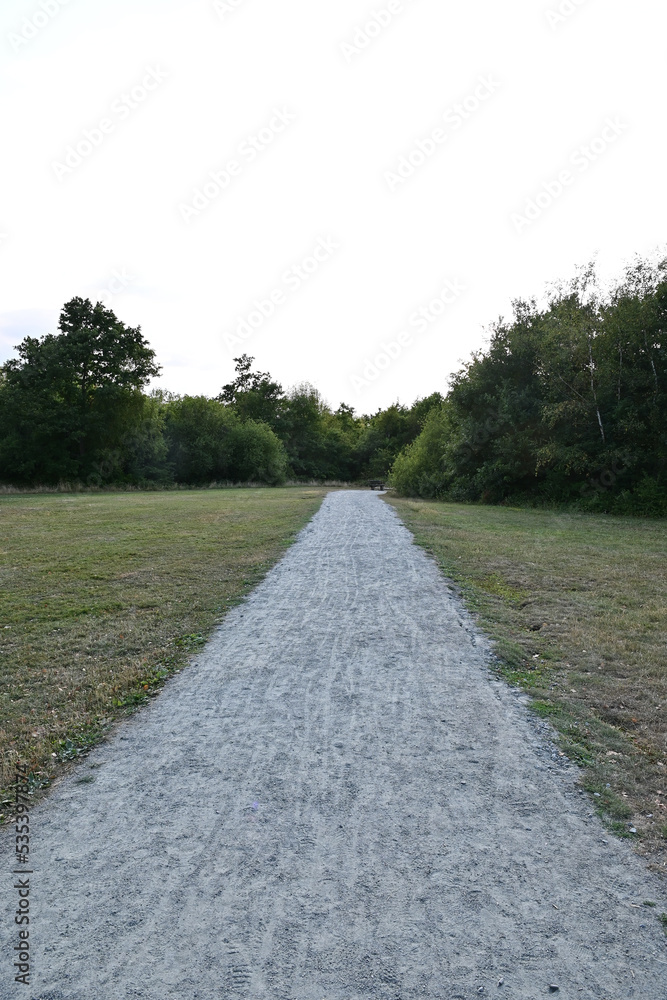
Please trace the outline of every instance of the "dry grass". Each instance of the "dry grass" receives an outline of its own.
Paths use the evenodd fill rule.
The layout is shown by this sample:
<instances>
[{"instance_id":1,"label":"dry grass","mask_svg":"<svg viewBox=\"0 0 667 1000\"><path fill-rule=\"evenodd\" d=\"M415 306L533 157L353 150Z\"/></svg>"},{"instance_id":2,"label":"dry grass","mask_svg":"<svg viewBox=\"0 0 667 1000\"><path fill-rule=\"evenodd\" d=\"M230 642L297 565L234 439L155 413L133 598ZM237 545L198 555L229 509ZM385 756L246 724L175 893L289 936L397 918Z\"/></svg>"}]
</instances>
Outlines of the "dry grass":
<instances>
[{"instance_id":1,"label":"dry grass","mask_svg":"<svg viewBox=\"0 0 667 1000\"><path fill-rule=\"evenodd\" d=\"M584 768L583 781L604 820L618 835L631 837L659 871L667 872L667 531L664 521L614 518L394 499L392 503L421 544L434 554L447 576L459 584L468 603L487 632L495 638L504 676L533 695L536 712L550 719L559 732L562 748Z\"/></svg>"},{"instance_id":2,"label":"dry grass","mask_svg":"<svg viewBox=\"0 0 667 1000\"><path fill-rule=\"evenodd\" d=\"M0 737L3 790L8 788L18 758L29 765L34 788L46 787L63 766L102 738L116 721L157 692L169 675L187 662L188 654L201 645L228 609L254 586L319 507L326 489L303 488L59 495L6 495L0 498Z\"/></svg>"}]
</instances>

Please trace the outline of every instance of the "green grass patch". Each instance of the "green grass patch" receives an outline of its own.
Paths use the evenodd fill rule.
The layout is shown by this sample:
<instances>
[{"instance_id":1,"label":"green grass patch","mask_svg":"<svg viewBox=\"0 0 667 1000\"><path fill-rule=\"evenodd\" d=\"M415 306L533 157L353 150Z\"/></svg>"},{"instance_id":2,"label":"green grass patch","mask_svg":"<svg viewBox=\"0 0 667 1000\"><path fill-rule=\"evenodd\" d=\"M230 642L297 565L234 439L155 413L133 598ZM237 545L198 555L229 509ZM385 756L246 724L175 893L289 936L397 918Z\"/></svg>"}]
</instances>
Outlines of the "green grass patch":
<instances>
[{"instance_id":1,"label":"green grass patch","mask_svg":"<svg viewBox=\"0 0 667 1000\"><path fill-rule=\"evenodd\" d=\"M91 750L121 718L159 693L166 680L203 646L217 623L260 581L319 507L327 489L298 487L281 489L197 490L147 493L55 494L12 494L0 496L0 785L0 815L9 808L9 789L18 759L28 765L34 791L47 787L62 768Z\"/></svg>"},{"instance_id":2,"label":"green grass patch","mask_svg":"<svg viewBox=\"0 0 667 1000\"><path fill-rule=\"evenodd\" d=\"M621 836L633 838L655 868L667 873L667 701L667 535L663 521L473 505L462 505L389 497L390 501L422 546L435 557L447 577L452 580L483 629L494 639L500 675L533 696L533 709L552 724L559 735L561 748L584 769L583 782L605 823Z\"/></svg>"}]
</instances>

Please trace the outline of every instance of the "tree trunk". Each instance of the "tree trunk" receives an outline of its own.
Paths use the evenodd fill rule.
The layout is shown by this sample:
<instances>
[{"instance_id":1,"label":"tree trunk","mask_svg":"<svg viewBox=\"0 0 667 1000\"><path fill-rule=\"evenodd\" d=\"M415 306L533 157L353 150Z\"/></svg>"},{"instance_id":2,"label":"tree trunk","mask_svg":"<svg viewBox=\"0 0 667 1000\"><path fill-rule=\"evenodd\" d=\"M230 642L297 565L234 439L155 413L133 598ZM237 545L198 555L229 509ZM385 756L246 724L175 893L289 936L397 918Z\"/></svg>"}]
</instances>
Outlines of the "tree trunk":
<instances>
[{"instance_id":1,"label":"tree trunk","mask_svg":"<svg viewBox=\"0 0 667 1000\"><path fill-rule=\"evenodd\" d=\"M590 365L590 373L591 389L595 406L597 417L599 427L603 444L606 446L606 442L604 428L598 403L597 395L595 387L594 374L594 367L591 338L589 333L588 338L588 342Z\"/></svg>"},{"instance_id":2,"label":"tree trunk","mask_svg":"<svg viewBox=\"0 0 667 1000\"><path fill-rule=\"evenodd\" d=\"M657 399L659 387L657 373L651 349L649 348L647 334L643 330L645 346L650 362L653 374L654 382L654 397Z\"/></svg>"}]
</instances>

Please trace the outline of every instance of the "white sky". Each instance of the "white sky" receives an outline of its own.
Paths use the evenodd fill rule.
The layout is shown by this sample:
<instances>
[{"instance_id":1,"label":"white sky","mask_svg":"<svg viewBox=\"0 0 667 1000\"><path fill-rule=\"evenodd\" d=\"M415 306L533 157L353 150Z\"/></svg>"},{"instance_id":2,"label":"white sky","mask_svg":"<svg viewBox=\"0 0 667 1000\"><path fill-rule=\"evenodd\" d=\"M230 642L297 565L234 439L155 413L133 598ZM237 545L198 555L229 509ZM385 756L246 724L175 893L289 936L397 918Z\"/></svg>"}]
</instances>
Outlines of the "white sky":
<instances>
[{"instance_id":1,"label":"white sky","mask_svg":"<svg viewBox=\"0 0 667 1000\"><path fill-rule=\"evenodd\" d=\"M55 332L61 305L75 294L97 300L119 272L128 283L108 303L125 323L141 326L165 370L157 383L177 392L216 394L233 373L232 357L246 351L285 386L311 380L334 407L344 400L364 412L446 388L448 375L485 341L484 327L510 309L511 298L537 294L598 252L603 274L617 274L635 252L650 253L665 243L665 8L653 0L464 0L390 0L395 12L362 51L341 50L373 14L390 8L389 0L227 0L157 0L41 0L3 0L0 10L3 178L0 212L0 362L24 336ZM228 187L187 223L181 206L232 159L240 165ZM446 141L403 183L389 184L386 175L438 126ZM511 218L565 169L571 182L521 233ZM59 179L53 166L106 117L111 129L81 164ZM258 301L283 292L273 314L236 347L225 342ZM275 110L293 119L251 163L244 141L277 121ZM311 254L320 239L339 244L305 281L284 273ZM119 102L151 69L167 75L137 108L122 111ZM432 321L409 327L409 318L446 288L465 286ZM360 385L366 363L382 352L384 343L396 343L394 359ZM482 78L491 82L466 122L451 109L473 95ZM578 150L604 134L587 169ZM559 8L573 11L551 25L547 13ZM22 29L36 36L23 44Z\"/></svg>"}]
</instances>

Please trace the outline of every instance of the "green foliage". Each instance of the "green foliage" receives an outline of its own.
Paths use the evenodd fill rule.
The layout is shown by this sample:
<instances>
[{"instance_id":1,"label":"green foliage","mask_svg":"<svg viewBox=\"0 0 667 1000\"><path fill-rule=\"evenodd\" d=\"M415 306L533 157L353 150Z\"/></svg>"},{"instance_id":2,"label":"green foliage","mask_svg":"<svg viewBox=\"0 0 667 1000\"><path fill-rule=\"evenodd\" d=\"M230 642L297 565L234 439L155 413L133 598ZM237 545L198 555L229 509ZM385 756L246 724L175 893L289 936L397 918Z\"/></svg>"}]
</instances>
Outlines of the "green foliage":
<instances>
[{"instance_id":1,"label":"green foliage","mask_svg":"<svg viewBox=\"0 0 667 1000\"><path fill-rule=\"evenodd\" d=\"M284 481L286 462L283 446L271 429L265 424L250 420L243 422L234 410L217 401L201 396L195 397L171 398L165 405L165 434L168 451L168 461L176 482L196 485L219 481L243 482L256 481L276 485Z\"/></svg>"},{"instance_id":2,"label":"green foliage","mask_svg":"<svg viewBox=\"0 0 667 1000\"><path fill-rule=\"evenodd\" d=\"M542 506L570 506L585 512L667 516L667 260L653 266L638 260L609 294L601 295L591 265L567 286L556 286L542 309L533 301L514 301L512 319L495 323L487 351L477 353L452 379L447 399L436 392L408 407L398 402L372 415L358 416L344 403L333 413L316 388L306 382L287 391L266 372L253 371L254 358L244 354L236 359L236 374L216 399L142 391L159 369L139 328L129 329L102 305L75 297L62 310L58 334L26 339L17 347L18 357L0 368L0 481L12 484L55 484L63 480L97 487L112 483L201 485L215 481L279 484L290 478L305 481L390 479L400 494L456 501Z\"/></svg>"},{"instance_id":3,"label":"green foliage","mask_svg":"<svg viewBox=\"0 0 667 1000\"><path fill-rule=\"evenodd\" d=\"M353 408L343 403L335 412L331 411L316 388L308 383L299 384L287 392L266 373L252 371L253 358L244 354L236 360L236 378L225 386L218 398L244 421L252 419L265 421L284 444L288 462L288 474L295 479L355 481L366 478L385 477L400 451L417 437L431 409L442 404L442 397L438 392L409 408L396 404L371 416L355 417Z\"/></svg>"},{"instance_id":4,"label":"green foliage","mask_svg":"<svg viewBox=\"0 0 667 1000\"><path fill-rule=\"evenodd\" d=\"M296 479L320 479L335 478L337 470L331 460L327 408L317 390L309 384L305 383L294 388L283 400L278 432L286 448L292 473Z\"/></svg>"},{"instance_id":5,"label":"green foliage","mask_svg":"<svg viewBox=\"0 0 667 1000\"><path fill-rule=\"evenodd\" d=\"M235 358L236 366L236 378L230 383L224 386L218 400L235 411L242 420L253 420L267 423L275 430L280 418L283 396L282 386L272 381L269 373L259 373L251 371L254 358L244 354L239 358Z\"/></svg>"},{"instance_id":6,"label":"green foliage","mask_svg":"<svg viewBox=\"0 0 667 1000\"><path fill-rule=\"evenodd\" d=\"M664 516L667 509L667 260L652 267L641 260L628 269L622 282L605 298L599 293L591 266L566 287L555 288L544 310L533 302L515 301L513 321L496 323L487 352L478 354L453 378L446 405L431 414L415 444L400 455L393 467L393 482L401 494L463 501L516 504L572 505L589 512Z\"/></svg>"},{"instance_id":7,"label":"green foliage","mask_svg":"<svg viewBox=\"0 0 667 1000\"><path fill-rule=\"evenodd\" d=\"M274 486L282 484L286 478L287 461L283 445L268 425L254 421L248 421L240 424L232 434L230 444L232 459L232 468L235 474L229 477L236 482L258 481Z\"/></svg>"},{"instance_id":8,"label":"green foliage","mask_svg":"<svg viewBox=\"0 0 667 1000\"><path fill-rule=\"evenodd\" d=\"M170 482L170 473L167 460L168 454L168 446L165 433L166 408L164 404L165 395L156 390L149 396L142 396L142 406L133 424L124 437L120 463L123 480L133 483L159 483L164 484Z\"/></svg>"},{"instance_id":9,"label":"green foliage","mask_svg":"<svg viewBox=\"0 0 667 1000\"><path fill-rule=\"evenodd\" d=\"M274 485L292 479L353 481L385 475L401 450L417 437L430 411L444 403L438 392L408 408L397 404L372 416L356 417L353 408L344 403L333 413L314 387L306 382L286 392L268 373L253 371L253 358L245 354L236 359L235 377L214 400L203 396L175 396L163 391L142 392L146 382L160 371L139 329L129 329L101 304L75 298L62 309L59 334L26 339L17 347L18 357L0 368L0 482L15 485L54 485L64 481L99 488L109 484L162 485L201 485L213 482L258 482Z\"/></svg>"},{"instance_id":10,"label":"green foliage","mask_svg":"<svg viewBox=\"0 0 667 1000\"><path fill-rule=\"evenodd\" d=\"M402 495L416 495L428 498L433 498L445 492L449 484L446 472L446 455L453 439L454 430L451 420L451 407L446 402L429 411L422 431L413 443L403 450L394 462L392 473L392 483Z\"/></svg>"},{"instance_id":11,"label":"green foliage","mask_svg":"<svg viewBox=\"0 0 667 1000\"><path fill-rule=\"evenodd\" d=\"M381 478L386 476L395 460L403 449L411 444L419 435L430 412L443 404L443 398L438 392L425 399L417 401L412 408L395 404L369 418L365 418L366 425L361 434L355 450L360 477Z\"/></svg>"},{"instance_id":12,"label":"green foliage","mask_svg":"<svg viewBox=\"0 0 667 1000\"><path fill-rule=\"evenodd\" d=\"M53 483L65 479L95 482L116 477L127 437L132 435L144 419L145 401L140 389L160 370L139 328L128 328L100 303L94 307L89 300L74 298L63 307L59 324L60 334L38 338L28 337L17 347L19 357L4 364L0 381L0 474L4 481Z\"/></svg>"}]
</instances>

